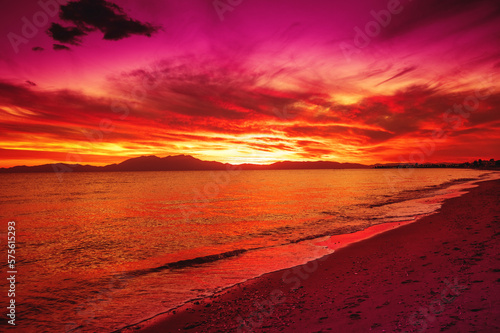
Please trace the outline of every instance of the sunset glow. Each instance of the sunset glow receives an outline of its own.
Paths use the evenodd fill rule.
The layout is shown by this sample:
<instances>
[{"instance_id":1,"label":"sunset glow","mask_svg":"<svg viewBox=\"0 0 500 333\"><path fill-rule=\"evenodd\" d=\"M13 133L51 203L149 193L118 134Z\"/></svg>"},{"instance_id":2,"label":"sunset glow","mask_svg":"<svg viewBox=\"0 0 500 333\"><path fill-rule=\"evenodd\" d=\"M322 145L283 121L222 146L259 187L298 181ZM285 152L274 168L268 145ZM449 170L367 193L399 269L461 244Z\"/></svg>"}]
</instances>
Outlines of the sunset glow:
<instances>
[{"instance_id":1,"label":"sunset glow","mask_svg":"<svg viewBox=\"0 0 500 333\"><path fill-rule=\"evenodd\" d=\"M64 27L70 24L34 1L20 1L6 4L8 15L0 24L2 32L0 64L0 167L59 162L104 165L143 155L161 156L187 154L205 160L235 163L270 163L283 160L300 161L322 160L371 164L390 162L460 162L483 158L500 158L500 92L498 86L500 67L499 18L500 8L497 1L456 2L408 1L322 2L246 0L222 10L210 1L140 1L116 0L116 4L138 24L117 37L111 26L95 24L82 36L73 40L63 34L51 36L46 32L54 21ZM46 24L33 25L34 18L38 12L46 13ZM30 29L23 18L27 19L36 31L22 35Z\"/></svg>"}]
</instances>

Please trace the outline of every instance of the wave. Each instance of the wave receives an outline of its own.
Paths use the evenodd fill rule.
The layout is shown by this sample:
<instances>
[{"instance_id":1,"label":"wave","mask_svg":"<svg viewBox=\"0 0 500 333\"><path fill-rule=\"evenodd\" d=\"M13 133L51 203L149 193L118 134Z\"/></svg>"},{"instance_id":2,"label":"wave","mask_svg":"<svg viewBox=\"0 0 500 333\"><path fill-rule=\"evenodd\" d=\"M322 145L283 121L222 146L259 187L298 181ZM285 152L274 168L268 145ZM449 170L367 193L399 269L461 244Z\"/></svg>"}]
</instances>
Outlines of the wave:
<instances>
[{"instance_id":1,"label":"wave","mask_svg":"<svg viewBox=\"0 0 500 333\"><path fill-rule=\"evenodd\" d=\"M247 249L239 249L235 250L222 253L199 257L191 259L187 259L169 263L156 267L131 271L127 272L126 275L139 276L159 272L170 269L181 269L196 266L203 264L210 263L241 255L243 253L250 251Z\"/></svg>"},{"instance_id":2,"label":"wave","mask_svg":"<svg viewBox=\"0 0 500 333\"><path fill-rule=\"evenodd\" d=\"M468 182L475 181L479 180L479 178L459 178L435 185L426 186L422 188L410 190L406 190L399 193L395 196L390 199L377 203L365 205L365 207L371 208L375 208L397 203L399 203L413 199L429 197L436 195L434 192L440 190L445 189L451 186Z\"/></svg>"}]
</instances>

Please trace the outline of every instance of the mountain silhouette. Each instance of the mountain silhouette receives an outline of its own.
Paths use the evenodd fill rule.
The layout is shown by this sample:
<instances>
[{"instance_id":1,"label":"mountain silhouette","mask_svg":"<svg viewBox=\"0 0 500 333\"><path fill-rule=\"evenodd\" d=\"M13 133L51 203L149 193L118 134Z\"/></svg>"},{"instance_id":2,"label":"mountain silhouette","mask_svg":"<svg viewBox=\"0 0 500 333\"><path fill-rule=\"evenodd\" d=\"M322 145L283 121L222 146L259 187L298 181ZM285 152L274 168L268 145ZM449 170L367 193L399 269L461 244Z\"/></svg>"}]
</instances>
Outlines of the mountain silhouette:
<instances>
[{"instance_id":1,"label":"mountain silhouette","mask_svg":"<svg viewBox=\"0 0 500 333\"><path fill-rule=\"evenodd\" d=\"M303 169L350 169L369 168L369 166L353 163L343 163L323 161L307 162L295 162L289 161L277 162L269 165L247 164L235 165L211 161L204 161L193 157L189 155L183 155L169 156L161 158L153 155L128 159L120 163L103 166L94 166L88 165L60 163L35 166L17 166L9 168L0 168L0 173L25 173L69 171L76 172L106 172L129 171L174 171L209 170L227 170L237 168L243 170L280 170Z\"/></svg>"}]
</instances>

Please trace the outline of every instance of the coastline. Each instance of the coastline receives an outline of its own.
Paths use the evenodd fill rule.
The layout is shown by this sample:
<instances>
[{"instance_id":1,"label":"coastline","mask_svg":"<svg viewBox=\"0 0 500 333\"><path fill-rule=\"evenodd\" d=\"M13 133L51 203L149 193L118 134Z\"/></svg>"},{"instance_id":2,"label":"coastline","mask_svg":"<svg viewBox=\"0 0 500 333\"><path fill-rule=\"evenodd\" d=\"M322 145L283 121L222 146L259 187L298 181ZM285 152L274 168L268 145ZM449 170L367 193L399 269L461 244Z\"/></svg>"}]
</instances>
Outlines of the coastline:
<instances>
[{"instance_id":1,"label":"coastline","mask_svg":"<svg viewBox=\"0 0 500 333\"><path fill-rule=\"evenodd\" d=\"M478 186L462 196L446 200L437 213L339 249L332 254L303 265L267 274L237 285L209 298L188 303L170 313L160 315L150 320L124 328L120 332L155 332L278 331L410 331L443 331L453 327L453 331L492 330L500 328L500 298L499 287L500 269L498 240L500 180L477 182Z\"/></svg>"}]
</instances>

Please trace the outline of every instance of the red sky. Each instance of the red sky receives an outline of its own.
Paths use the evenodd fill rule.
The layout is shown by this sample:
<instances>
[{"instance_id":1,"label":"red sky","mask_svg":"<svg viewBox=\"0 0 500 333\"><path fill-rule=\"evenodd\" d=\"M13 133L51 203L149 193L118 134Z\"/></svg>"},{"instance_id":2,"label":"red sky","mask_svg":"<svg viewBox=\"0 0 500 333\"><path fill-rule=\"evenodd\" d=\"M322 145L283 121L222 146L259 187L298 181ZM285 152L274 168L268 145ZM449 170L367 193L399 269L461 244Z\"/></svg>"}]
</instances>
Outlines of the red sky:
<instances>
[{"instance_id":1,"label":"red sky","mask_svg":"<svg viewBox=\"0 0 500 333\"><path fill-rule=\"evenodd\" d=\"M113 9L117 14L113 19L91 23L78 11L73 21L60 19L49 7L48 15L40 4L55 4L57 0L27 1L4 3L0 45L0 167L62 162L102 165L137 156L187 154L203 159L234 163L268 163L280 160L324 160L366 163L411 161L420 163L500 158L500 92L498 87L500 67L500 3L496 1L427 1L326 1L250 0L130 1L77 0L75 4L88 3ZM68 42L63 34L51 38L47 32L53 22L69 29L82 28L83 34ZM53 44L63 45L69 49L53 50ZM140 32L145 26L152 29L146 33Z\"/></svg>"}]
</instances>

